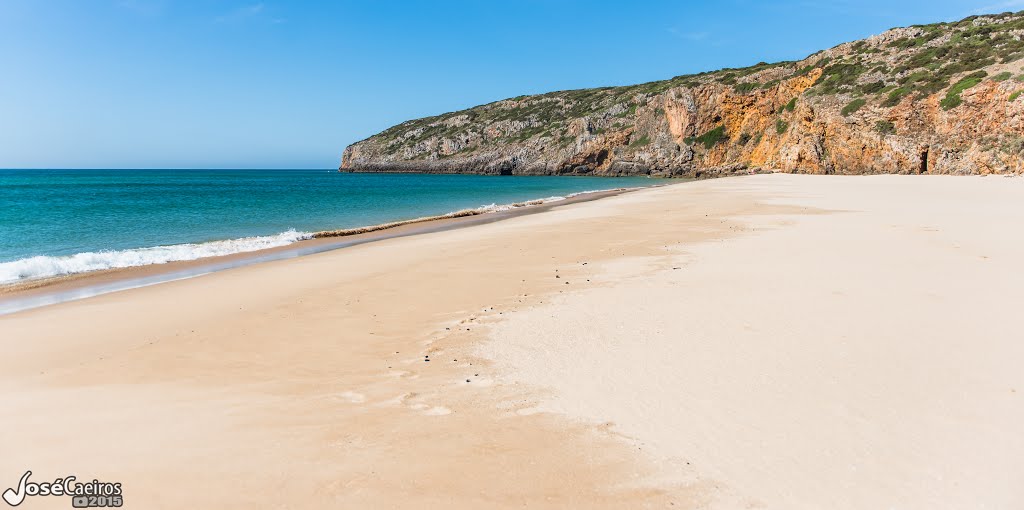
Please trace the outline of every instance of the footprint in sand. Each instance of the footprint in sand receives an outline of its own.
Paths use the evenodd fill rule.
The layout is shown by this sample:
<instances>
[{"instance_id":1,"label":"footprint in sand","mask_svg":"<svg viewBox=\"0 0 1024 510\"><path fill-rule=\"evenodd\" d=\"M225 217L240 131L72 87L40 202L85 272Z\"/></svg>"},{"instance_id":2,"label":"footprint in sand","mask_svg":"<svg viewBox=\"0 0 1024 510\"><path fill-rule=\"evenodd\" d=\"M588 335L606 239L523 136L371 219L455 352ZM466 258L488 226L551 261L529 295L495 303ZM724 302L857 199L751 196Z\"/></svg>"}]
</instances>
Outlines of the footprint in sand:
<instances>
[{"instance_id":1,"label":"footprint in sand","mask_svg":"<svg viewBox=\"0 0 1024 510\"><path fill-rule=\"evenodd\" d=\"M443 406L434 406L421 402L414 401L419 398L419 394L415 393L405 393L394 398L380 403L382 405L386 405L405 406L413 410L418 411L427 416L439 416L451 414L452 410Z\"/></svg>"},{"instance_id":2,"label":"footprint in sand","mask_svg":"<svg viewBox=\"0 0 1024 510\"><path fill-rule=\"evenodd\" d=\"M538 406L536 402L523 400L509 400L507 401L499 402L495 407L500 410L509 411L521 416L526 416L538 413L543 411Z\"/></svg>"},{"instance_id":3,"label":"footprint in sand","mask_svg":"<svg viewBox=\"0 0 1024 510\"><path fill-rule=\"evenodd\" d=\"M406 405L410 399L415 397L417 395L414 393L404 393L393 398L381 401L376 404L377 406L386 407L397 407Z\"/></svg>"},{"instance_id":4,"label":"footprint in sand","mask_svg":"<svg viewBox=\"0 0 1024 510\"><path fill-rule=\"evenodd\" d=\"M414 379L419 377L419 375L415 373L410 371L400 370L391 370L386 374L392 377L408 379Z\"/></svg>"},{"instance_id":5,"label":"footprint in sand","mask_svg":"<svg viewBox=\"0 0 1024 510\"><path fill-rule=\"evenodd\" d=\"M346 401L352 403L362 403L366 401L366 396L360 393L350 391L346 391L338 394L338 398Z\"/></svg>"},{"instance_id":6,"label":"footprint in sand","mask_svg":"<svg viewBox=\"0 0 1024 510\"><path fill-rule=\"evenodd\" d=\"M419 411L423 414L429 416L439 416L451 414L452 411L448 408L441 406L431 406L427 404L419 403L408 406L412 409Z\"/></svg>"},{"instance_id":7,"label":"footprint in sand","mask_svg":"<svg viewBox=\"0 0 1024 510\"><path fill-rule=\"evenodd\" d=\"M494 380L489 378L476 376L470 376L470 377L455 380L452 384L456 386L480 388L493 386Z\"/></svg>"},{"instance_id":8,"label":"footprint in sand","mask_svg":"<svg viewBox=\"0 0 1024 510\"><path fill-rule=\"evenodd\" d=\"M441 406L433 406L423 411L423 415L434 416L439 416L451 414L452 411L448 408Z\"/></svg>"}]
</instances>

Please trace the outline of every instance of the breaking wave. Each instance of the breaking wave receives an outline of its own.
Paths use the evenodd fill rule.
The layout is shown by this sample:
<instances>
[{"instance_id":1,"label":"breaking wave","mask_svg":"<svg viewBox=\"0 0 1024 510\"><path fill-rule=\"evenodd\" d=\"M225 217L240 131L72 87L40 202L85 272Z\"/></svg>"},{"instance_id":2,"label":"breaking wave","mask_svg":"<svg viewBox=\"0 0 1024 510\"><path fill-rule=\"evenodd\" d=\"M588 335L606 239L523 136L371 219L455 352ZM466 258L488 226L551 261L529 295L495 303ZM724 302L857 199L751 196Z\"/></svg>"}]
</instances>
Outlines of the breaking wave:
<instances>
[{"instance_id":1,"label":"breaking wave","mask_svg":"<svg viewBox=\"0 0 1024 510\"><path fill-rule=\"evenodd\" d=\"M312 233L290 230L275 235L250 237L236 239L110 251L87 252L66 256L36 256L17 260L0 264L0 284L26 280L60 276L99 270L132 267L180 261L187 261L201 258L249 252L288 245L300 240L312 238Z\"/></svg>"},{"instance_id":2,"label":"breaking wave","mask_svg":"<svg viewBox=\"0 0 1024 510\"><path fill-rule=\"evenodd\" d=\"M564 200L578 196L593 193L603 192L620 191L633 188L613 188L615 189L587 191L569 194L565 196L553 196L546 198L506 204L493 204L455 211L440 215L428 216L374 225L352 228L315 232L313 238L340 237L368 233L412 224L445 219L450 219L483 214L507 211L520 208L540 205Z\"/></svg>"},{"instance_id":3,"label":"breaking wave","mask_svg":"<svg viewBox=\"0 0 1024 510\"><path fill-rule=\"evenodd\" d=\"M627 190L633 188L613 188L615 189L586 191L508 204L493 204L436 215L355 228L313 232L301 232L293 229L270 236L259 236L199 243L191 243L112 251L86 252L68 256L35 256L0 264L0 284L4 284L109 269L126 268L250 252L288 245L298 241L315 238L337 237L368 233L416 223L506 211L560 201L592 193Z\"/></svg>"}]
</instances>

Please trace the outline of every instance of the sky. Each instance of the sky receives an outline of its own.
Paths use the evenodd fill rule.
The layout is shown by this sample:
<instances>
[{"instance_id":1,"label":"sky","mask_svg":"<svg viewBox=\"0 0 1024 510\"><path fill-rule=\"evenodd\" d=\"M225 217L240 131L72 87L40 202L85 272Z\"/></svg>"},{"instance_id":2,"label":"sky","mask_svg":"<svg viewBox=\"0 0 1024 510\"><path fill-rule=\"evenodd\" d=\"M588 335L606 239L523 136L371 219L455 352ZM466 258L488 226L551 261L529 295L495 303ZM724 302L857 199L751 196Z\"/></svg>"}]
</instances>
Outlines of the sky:
<instances>
[{"instance_id":1,"label":"sky","mask_svg":"<svg viewBox=\"0 0 1024 510\"><path fill-rule=\"evenodd\" d=\"M439 114L518 95L579 88L638 83L720 68L803 58L813 52L899 26L959 19L974 14L1024 10L1024 0L765 0L670 1L538 0L383 1L167 0L0 0L0 168L336 168L345 146L405 120Z\"/></svg>"}]
</instances>

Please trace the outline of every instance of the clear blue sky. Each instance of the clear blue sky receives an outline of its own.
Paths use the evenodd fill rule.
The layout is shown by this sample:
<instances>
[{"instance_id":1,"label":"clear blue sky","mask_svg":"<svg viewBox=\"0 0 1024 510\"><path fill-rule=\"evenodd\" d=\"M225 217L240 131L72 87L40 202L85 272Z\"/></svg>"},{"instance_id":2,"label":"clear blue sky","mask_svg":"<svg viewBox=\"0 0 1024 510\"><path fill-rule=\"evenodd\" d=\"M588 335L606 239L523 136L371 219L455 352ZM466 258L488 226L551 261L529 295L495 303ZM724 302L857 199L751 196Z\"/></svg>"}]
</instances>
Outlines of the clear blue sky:
<instances>
[{"instance_id":1,"label":"clear blue sky","mask_svg":"<svg viewBox=\"0 0 1024 510\"><path fill-rule=\"evenodd\" d=\"M804 57L814 51L904 25L958 19L976 13L1024 9L1024 0L871 0L663 1L537 0L304 2L227 0L0 0L0 168L335 168L344 146L396 123L528 93L649 81L686 73Z\"/></svg>"}]
</instances>

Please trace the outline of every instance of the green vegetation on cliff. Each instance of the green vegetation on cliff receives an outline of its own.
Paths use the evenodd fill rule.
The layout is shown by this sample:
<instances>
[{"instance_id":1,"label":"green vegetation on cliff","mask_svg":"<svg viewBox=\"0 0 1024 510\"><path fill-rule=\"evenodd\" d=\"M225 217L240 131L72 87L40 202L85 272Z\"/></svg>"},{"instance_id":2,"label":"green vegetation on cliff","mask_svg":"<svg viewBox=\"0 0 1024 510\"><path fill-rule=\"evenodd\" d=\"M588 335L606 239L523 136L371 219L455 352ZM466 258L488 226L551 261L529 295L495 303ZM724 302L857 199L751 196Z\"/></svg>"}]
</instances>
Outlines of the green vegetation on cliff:
<instances>
[{"instance_id":1,"label":"green vegetation on cliff","mask_svg":"<svg viewBox=\"0 0 1024 510\"><path fill-rule=\"evenodd\" d=\"M941 144L949 158L941 163L958 172L967 171L966 150L984 136L1005 140L1024 133L1016 110L995 112L1003 121L964 124L971 129L944 129L942 137L937 137L935 122L954 122L970 108L989 108L995 96L1001 105L1015 105L1024 79L1024 12L970 17L959 21L892 29L882 34L815 53L800 61L771 63L687 75L636 85L561 91L517 97L397 125L346 149L342 169L506 173L700 173L702 168L778 167L803 171L916 171L926 167L940 172L944 167L914 162L929 155L920 145ZM1018 159L1000 157L995 171L1013 171ZM857 156L865 144L880 144L867 156ZM943 116L927 114L936 107Z\"/></svg>"},{"instance_id":2,"label":"green vegetation on cliff","mask_svg":"<svg viewBox=\"0 0 1024 510\"><path fill-rule=\"evenodd\" d=\"M985 71L978 71L960 80L948 90L945 97L941 100L940 105L946 110L956 107L962 103L961 94L966 90L980 83L987 74Z\"/></svg>"},{"instance_id":3,"label":"green vegetation on cliff","mask_svg":"<svg viewBox=\"0 0 1024 510\"><path fill-rule=\"evenodd\" d=\"M862 98L857 98L852 101L848 104L840 111L843 116L848 116L858 110L866 104L866 99Z\"/></svg>"}]
</instances>

